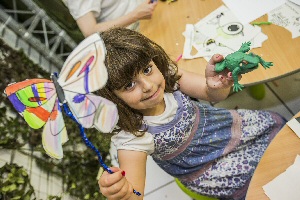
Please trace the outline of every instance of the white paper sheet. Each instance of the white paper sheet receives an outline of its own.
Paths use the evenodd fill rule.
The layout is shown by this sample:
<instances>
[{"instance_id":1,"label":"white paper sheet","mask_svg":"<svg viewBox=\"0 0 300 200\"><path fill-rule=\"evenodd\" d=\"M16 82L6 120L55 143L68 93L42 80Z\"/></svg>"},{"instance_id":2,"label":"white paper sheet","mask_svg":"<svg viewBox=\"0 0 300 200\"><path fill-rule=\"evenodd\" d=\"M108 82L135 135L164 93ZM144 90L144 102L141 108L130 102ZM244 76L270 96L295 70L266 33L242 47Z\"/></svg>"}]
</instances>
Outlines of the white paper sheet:
<instances>
[{"instance_id":1,"label":"white paper sheet","mask_svg":"<svg viewBox=\"0 0 300 200\"><path fill-rule=\"evenodd\" d=\"M212 55L218 53L224 56L224 57L231 53L238 50L241 46L243 42L251 41L251 49L261 47L263 42L268 39L268 36L261 32L261 27L257 26L253 26L249 24L243 25L240 23L226 6L221 6L215 10L207 16L195 24L186 24L186 29L183 33L185 40L183 52L182 57L184 59L192 59L200 57L204 57L208 61Z\"/></svg>"},{"instance_id":2,"label":"white paper sheet","mask_svg":"<svg viewBox=\"0 0 300 200\"><path fill-rule=\"evenodd\" d=\"M286 2L285 4L268 13L268 15L269 21L276 25L284 27L292 33L292 38L295 38L300 36L300 6L290 2Z\"/></svg>"},{"instance_id":3,"label":"white paper sheet","mask_svg":"<svg viewBox=\"0 0 300 200\"><path fill-rule=\"evenodd\" d=\"M249 24L241 24L239 21L226 6L222 5L197 23L195 25L195 30L223 45L235 51L239 49L242 43L250 41L262 31L258 26L253 26Z\"/></svg>"},{"instance_id":4,"label":"white paper sheet","mask_svg":"<svg viewBox=\"0 0 300 200\"><path fill-rule=\"evenodd\" d=\"M270 182L267 184L263 186L263 188L266 194L270 199L271 200L299 200L300 198L300 159L299 155L298 155L295 160L294 164L286 169L286 171L279 175Z\"/></svg>"},{"instance_id":5,"label":"white paper sheet","mask_svg":"<svg viewBox=\"0 0 300 200\"><path fill-rule=\"evenodd\" d=\"M213 55L218 53L219 54L223 55L224 57L228 55L229 54L234 52L235 51L213 39L212 39L207 36L203 35L201 32L197 31L194 29L194 25L190 24L188 24L187 23L185 32L183 34L185 38L185 40L182 59L192 59L200 57L204 57L204 59L208 61ZM268 39L267 35L266 35L261 32L259 32L255 37L250 40L251 42L251 49L261 47L263 42ZM192 54L193 48L198 51L197 52L197 53ZM257 27L258 30L262 29L259 27Z\"/></svg>"},{"instance_id":6,"label":"white paper sheet","mask_svg":"<svg viewBox=\"0 0 300 200\"><path fill-rule=\"evenodd\" d=\"M300 0L289 0L289 1L294 3L300 6Z\"/></svg>"},{"instance_id":7,"label":"white paper sheet","mask_svg":"<svg viewBox=\"0 0 300 200\"><path fill-rule=\"evenodd\" d=\"M287 1L285 0L223 0L223 1L226 5L233 13L239 20L242 24L247 24L269 12L278 7L282 5Z\"/></svg>"},{"instance_id":8,"label":"white paper sheet","mask_svg":"<svg viewBox=\"0 0 300 200\"><path fill-rule=\"evenodd\" d=\"M294 131L296 135L300 138L300 123L294 118L292 119L291 120L287 122L287 125Z\"/></svg>"},{"instance_id":9,"label":"white paper sheet","mask_svg":"<svg viewBox=\"0 0 300 200\"><path fill-rule=\"evenodd\" d=\"M233 50L221 44L197 31L195 31L194 27L195 26L191 24L187 24L185 32L182 34L185 36L185 40L182 59L192 59L200 57L207 57L211 58L211 56L217 53L224 55L222 56L226 56L229 54L234 52ZM197 53L192 55L192 51L193 47L197 50Z\"/></svg>"}]
</instances>

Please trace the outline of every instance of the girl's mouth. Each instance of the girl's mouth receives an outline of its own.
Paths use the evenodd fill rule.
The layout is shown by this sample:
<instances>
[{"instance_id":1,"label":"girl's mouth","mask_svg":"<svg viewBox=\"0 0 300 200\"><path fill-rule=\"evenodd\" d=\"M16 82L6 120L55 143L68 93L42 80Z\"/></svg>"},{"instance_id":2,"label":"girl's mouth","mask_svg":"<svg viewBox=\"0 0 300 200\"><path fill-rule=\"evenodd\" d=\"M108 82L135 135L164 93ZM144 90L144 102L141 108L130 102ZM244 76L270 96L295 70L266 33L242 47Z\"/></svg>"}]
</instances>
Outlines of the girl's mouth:
<instances>
[{"instance_id":1,"label":"girl's mouth","mask_svg":"<svg viewBox=\"0 0 300 200\"><path fill-rule=\"evenodd\" d=\"M143 99L140 101L144 101L157 97L159 93L159 88L155 93L150 96Z\"/></svg>"}]
</instances>

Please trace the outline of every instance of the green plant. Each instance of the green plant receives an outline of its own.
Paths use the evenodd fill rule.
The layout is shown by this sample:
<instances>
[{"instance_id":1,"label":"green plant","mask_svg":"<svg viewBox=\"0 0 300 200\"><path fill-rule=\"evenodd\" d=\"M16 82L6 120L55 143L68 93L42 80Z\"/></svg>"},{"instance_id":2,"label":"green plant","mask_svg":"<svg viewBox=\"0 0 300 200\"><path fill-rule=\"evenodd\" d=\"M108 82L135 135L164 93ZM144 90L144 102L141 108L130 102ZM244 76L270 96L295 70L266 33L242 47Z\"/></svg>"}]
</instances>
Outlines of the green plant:
<instances>
[{"instance_id":1,"label":"green plant","mask_svg":"<svg viewBox=\"0 0 300 200\"><path fill-rule=\"evenodd\" d=\"M30 200L36 197L35 196L35 195L33 187L31 186L29 178L27 173L25 169L15 164L7 164L7 163L2 167L0 169L0 198L6 200L4 199L17 200Z\"/></svg>"}]
</instances>

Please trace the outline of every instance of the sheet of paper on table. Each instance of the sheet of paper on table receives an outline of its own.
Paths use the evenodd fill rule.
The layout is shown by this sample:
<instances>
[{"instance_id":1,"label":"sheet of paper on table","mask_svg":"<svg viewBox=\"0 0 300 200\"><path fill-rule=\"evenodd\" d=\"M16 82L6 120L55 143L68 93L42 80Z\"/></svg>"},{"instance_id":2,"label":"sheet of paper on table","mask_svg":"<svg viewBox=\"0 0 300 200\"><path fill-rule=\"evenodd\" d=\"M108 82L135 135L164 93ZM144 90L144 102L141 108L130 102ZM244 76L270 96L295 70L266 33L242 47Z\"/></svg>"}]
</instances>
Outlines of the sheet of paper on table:
<instances>
[{"instance_id":1,"label":"sheet of paper on table","mask_svg":"<svg viewBox=\"0 0 300 200\"><path fill-rule=\"evenodd\" d=\"M215 10L195 24L195 30L209 37L230 48L235 51L239 49L242 43L249 41L262 31L258 26L253 26L249 24L241 24L239 20L232 14L231 10L226 7L227 6L222 5L217 9Z\"/></svg>"},{"instance_id":2,"label":"sheet of paper on table","mask_svg":"<svg viewBox=\"0 0 300 200\"><path fill-rule=\"evenodd\" d=\"M298 5L289 1L286 2L286 3L268 13L268 20L274 24L284 27L292 33L292 38L295 38L300 36L300 5ZM300 0L298 0L299 2L300 4Z\"/></svg>"},{"instance_id":3,"label":"sheet of paper on table","mask_svg":"<svg viewBox=\"0 0 300 200\"><path fill-rule=\"evenodd\" d=\"M289 0L289 1L294 3L300 6L300 0Z\"/></svg>"},{"instance_id":4,"label":"sheet of paper on table","mask_svg":"<svg viewBox=\"0 0 300 200\"><path fill-rule=\"evenodd\" d=\"M300 119L298 118L296 119L295 118L291 119L291 120L287 122L287 125L294 131L296 135L300 138Z\"/></svg>"},{"instance_id":5,"label":"sheet of paper on table","mask_svg":"<svg viewBox=\"0 0 300 200\"><path fill-rule=\"evenodd\" d=\"M287 1L285 0L236 0L222 0L225 4L233 13L239 20L242 24L246 24L249 23L258 18L278 7L282 5Z\"/></svg>"},{"instance_id":6,"label":"sheet of paper on table","mask_svg":"<svg viewBox=\"0 0 300 200\"><path fill-rule=\"evenodd\" d=\"M266 35L261 32L261 28L258 26L253 26L249 24L242 25L226 6L221 6L215 10L195 24L187 24L185 32L183 34L185 37L185 41L182 59L191 59L199 57L203 57L208 61L212 55L216 53L219 53L225 56L239 49L243 42L251 41L251 48L261 47L263 42L268 38ZM197 53L192 55L192 48L196 49Z\"/></svg>"},{"instance_id":7,"label":"sheet of paper on table","mask_svg":"<svg viewBox=\"0 0 300 200\"><path fill-rule=\"evenodd\" d=\"M300 157L298 154L297 156L294 163L294 164L287 168L286 171L281 174L267 184L263 186L263 188L266 194L270 199L271 200L299 200L300 198Z\"/></svg>"}]
</instances>

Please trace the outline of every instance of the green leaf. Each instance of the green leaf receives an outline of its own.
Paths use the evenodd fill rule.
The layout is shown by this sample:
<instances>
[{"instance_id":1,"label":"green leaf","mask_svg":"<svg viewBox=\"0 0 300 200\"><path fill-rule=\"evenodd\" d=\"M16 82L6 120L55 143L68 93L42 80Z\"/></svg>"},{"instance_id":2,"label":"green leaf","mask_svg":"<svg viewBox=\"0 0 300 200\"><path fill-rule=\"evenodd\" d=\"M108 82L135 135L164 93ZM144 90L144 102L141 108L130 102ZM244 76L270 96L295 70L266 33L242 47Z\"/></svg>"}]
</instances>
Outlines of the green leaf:
<instances>
[{"instance_id":1,"label":"green leaf","mask_svg":"<svg viewBox=\"0 0 300 200\"><path fill-rule=\"evenodd\" d=\"M99 193L97 192L96 191L93 195L93 197L99 197Z\"/></svg>"},{"instance_id":2,"label":"green leaf","mask_svg":"<svg viewBox=\"0 0 300 200\"><path fill-rule=\"evenodd\" d=\"M24 170L22 170L22 176L27 177L28 175L28 173Z\"/></svg>"},{"instance_id":3,"label":"green leaf","mask_svg":"<svg viewBox=\"0 0 300 200\"><path fill-rule=\"evenodd\" d=\"M8 192L9 190L9 186L4 186L6 187L2 187L1 191L4 193Z\"/></svg>"},{"instance_id":4,"label":"green leaf","mask_svg":"<svg viewBox=\"0 0 300 200\"><path fill-rule=\"evenodd\" d=\"M21 196L18 196L11 198L11 200L16 200L21 199Z\"/></svg>"},{"instance_id":5,"label":"green leaf","mask_svg":"<svg viewBox=\"0 0 300 200\"><path fill-rule=\"evenodd\" d=\"M88 200L89 198L90 200L90 194L86 194L84 197L84 199Z\"/></svg>"},{"instance_id":6,"label":"green leaf","mask_svg":"<svg viewBox=\"0 0 300 200\"><path fill-rule=\"evenodd\" d=\"M76 184L74 183L72 183L70 189L75 189L76 188Z\"/></svg>"},{"instance_id":7,"label":"green leaf","mask_svg":"<svg viewBox=\"0 0 300 200\"><path fill-rule=\"evenodd\" d=\"M18 178L16 182L19 184L21 184L25 183L24 179L22 178Z\"/></svg>"},{"instance_id":8,"label":"green leaf","mask_svg":"<svg viewBox=\"0 0 300 200\"><path fill-rule=\"evenodd\" d=\"M13 184L9 186L9 191L11 192L16 190L17 189L17 185L15 184Z\"/></svg>"}]
</instances>

